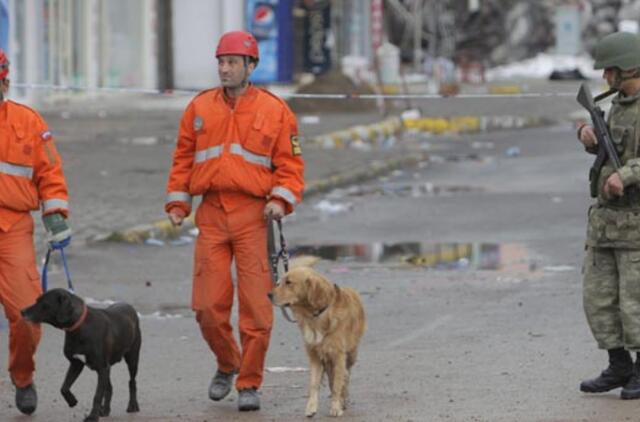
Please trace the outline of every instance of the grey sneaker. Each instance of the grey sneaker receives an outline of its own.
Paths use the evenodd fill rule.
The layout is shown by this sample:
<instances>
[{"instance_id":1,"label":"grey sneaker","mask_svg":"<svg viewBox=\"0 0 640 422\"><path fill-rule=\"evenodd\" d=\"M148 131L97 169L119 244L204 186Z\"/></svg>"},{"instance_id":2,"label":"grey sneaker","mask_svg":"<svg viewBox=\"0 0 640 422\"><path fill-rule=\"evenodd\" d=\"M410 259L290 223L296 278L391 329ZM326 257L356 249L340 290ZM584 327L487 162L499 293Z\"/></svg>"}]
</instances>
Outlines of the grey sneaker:
<instances>
[{"instance_id":1,"label":"grey sneaker","mask_svg":"<svg viewBox=\"0 0 640 422\"><path fill-rule=\"evenodd\" d=\"M212 380L209 387L209 398L212 400L217 401L221 400L225 397L230 393L232 387L233 379L235 372L227 373L218 370Z\"/></svg>"},{"instance_id":2,"label":"grey sneaker","mask_svg":"<svg viewBox=\"0 0 640 422\"><path fill-rule=\"evenodd\" d=\"M238 407L239 411L255 411L260 409L260 401L258 391L254 388L247 389L239 390Z\"/></svg>"},{"instance_id":3,"label":"grey sneaker","mask_svg":"<svg viewBox=\"0 0 640 422\"><path fill-rule=\"evenodd\" d=\"M15 396L16 406L21 413L28 415L32 414L36 410L37 404L37 394L35 389L35 385L33 383L28 386L23 388L16 387L16 394Z\"/></svg>"}]
</instances>

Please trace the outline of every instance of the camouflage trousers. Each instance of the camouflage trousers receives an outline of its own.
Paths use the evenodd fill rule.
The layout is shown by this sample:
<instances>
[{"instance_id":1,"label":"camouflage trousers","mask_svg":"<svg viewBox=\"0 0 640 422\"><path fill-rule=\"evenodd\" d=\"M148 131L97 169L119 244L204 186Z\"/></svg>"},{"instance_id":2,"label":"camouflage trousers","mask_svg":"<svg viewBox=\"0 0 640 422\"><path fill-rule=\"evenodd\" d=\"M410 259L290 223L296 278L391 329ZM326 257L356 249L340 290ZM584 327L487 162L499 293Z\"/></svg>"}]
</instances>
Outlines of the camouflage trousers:
<instances>
[{"instance_id":1,"label":"camouflage trousers","mask_svg":"<svg viewBox=\"0 0 640 422\"><path fill-rule=\"evenodd\" d=\"M584 265L583 296L583 304L589 326L598 344L600 349L610 349L622 347L631 351L640 351L640 250L634 249L600 248L588 247Z\"/></svg>"}]
</instances>

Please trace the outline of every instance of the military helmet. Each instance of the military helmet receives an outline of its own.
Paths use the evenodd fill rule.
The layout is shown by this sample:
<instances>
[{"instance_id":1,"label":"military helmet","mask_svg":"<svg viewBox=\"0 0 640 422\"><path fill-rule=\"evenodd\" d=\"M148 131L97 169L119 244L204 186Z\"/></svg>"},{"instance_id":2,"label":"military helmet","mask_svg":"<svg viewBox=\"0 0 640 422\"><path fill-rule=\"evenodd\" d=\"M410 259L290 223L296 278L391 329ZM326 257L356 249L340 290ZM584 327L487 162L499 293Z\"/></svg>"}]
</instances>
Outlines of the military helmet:
<instances>
[{"instance_id":1,"label":"military helmet","mask_svg":"<svg viewBox=\"0 0 640 422\"><path fill-rule=\"evenodd\" d=\"M627 32L615 32L604 37L596 44L594 54L595 61L594 66L595 69L604 69L612 67L617 67L623 70L628 70L636 68L640 68L640 37L635 34Z\"/></svg>"}]
</instances>

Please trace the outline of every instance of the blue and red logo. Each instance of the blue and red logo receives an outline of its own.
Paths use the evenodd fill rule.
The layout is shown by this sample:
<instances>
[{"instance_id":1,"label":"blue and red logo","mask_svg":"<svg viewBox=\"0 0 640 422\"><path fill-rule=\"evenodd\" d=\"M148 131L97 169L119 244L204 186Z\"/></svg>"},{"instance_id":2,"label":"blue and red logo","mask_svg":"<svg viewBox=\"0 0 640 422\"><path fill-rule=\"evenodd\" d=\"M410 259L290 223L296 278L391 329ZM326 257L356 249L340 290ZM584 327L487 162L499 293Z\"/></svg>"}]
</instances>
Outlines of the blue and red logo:
<instances>
[{"instance_id":1,"label":"blue and red logo","mask_svg":"<svg viewBox=\"0 0 640 422\"><path fill-rule=\"evenodd\" d=\"M277 27L275 6L271 4L262 2L263 3L257 3L253 15L253 33L256 38L259 39L269 38L275 35L271 32Z\"/></svg>"}]
</instances>

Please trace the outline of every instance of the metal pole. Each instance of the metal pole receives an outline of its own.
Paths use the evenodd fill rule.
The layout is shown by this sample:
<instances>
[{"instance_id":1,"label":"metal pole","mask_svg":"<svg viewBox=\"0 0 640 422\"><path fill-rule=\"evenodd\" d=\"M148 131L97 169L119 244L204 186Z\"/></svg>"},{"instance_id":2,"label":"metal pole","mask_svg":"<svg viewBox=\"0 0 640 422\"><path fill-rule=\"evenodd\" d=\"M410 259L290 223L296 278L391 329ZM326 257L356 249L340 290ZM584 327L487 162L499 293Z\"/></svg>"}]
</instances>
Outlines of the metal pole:
<instances>
[{"instance_id":1,"label":"metal pole","mask_svg":"<svg viewBox=\"0 0 640 422\"><path fill-rule=\"evenodd\" d=\"M158 34L157 38L158 50L158 58L157 62L158 68L158 89L163 90L174 89L173 56L172 0L159 0L157 13L158 19Z\"/></svg>"}]
</instances>

